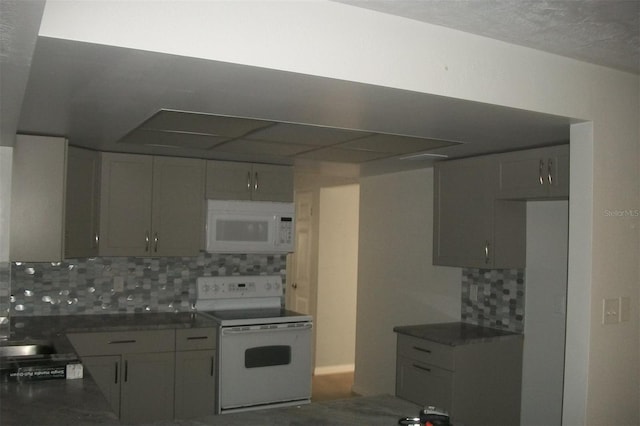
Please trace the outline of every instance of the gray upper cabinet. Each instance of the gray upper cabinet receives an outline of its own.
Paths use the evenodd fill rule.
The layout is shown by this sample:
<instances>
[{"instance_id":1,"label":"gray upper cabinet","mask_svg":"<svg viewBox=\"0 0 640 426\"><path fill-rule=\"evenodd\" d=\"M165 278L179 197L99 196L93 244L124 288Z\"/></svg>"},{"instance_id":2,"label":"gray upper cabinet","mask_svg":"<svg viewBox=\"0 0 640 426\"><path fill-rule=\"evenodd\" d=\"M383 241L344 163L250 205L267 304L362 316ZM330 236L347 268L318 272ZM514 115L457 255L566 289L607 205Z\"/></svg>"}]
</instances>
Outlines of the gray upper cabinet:
<instances>
[{"instance_id":1,"label":"gray upper cabinet","mask_svg":"<svg viewBox=\"0 0 640 426\"><path fill-rule=\"evenodd\" d=\"M13 152L11 210L10 260L15 261L46 262L62 260L64 252L64 224L67 140L63 138L38 136L17 135L16 142Z\"/></svg>"},{"instance_id":2,"label":"gray upper cabinet","mask_svg":"<svg viewBox=\"0 0 640 426\"><path fill-rule=\"evenodd\" d=\"M204 222L204 186L205 160L128 154L102 153L100 228L100 254L106 256L196 256L202 245Z\"/></svg>"},{"instance_id":3,"label":"gray upper cabinet","mask_svg":"<svg viewBox=\"0 0 640 426\"><path fill-rule=\"evenodd\" d=\"M196 256L203 245L205 213L204 186L205 182L205 160L184 158L154 157L153 176L152 235L152 245L151 250L153 255L172 256Z\"/></svg>"},{"instance_id":4,"label":"gray upper cabinet","mask_svg":"<svg viewBox=\"0 0 640 426\"><path fill-rule=\"evenodd\" d=\"M93 257L98 255L100 186L100 152L70 146L68 149L67 162L65 233L65 257Z\"/></svg>"},{"instance_id":5,"label":"gray upper cabinet","mask_svg":"<svg viewBox=\"0 0 640 426\"><path fill-rule=\"evenodd\" d=\"M518 151L496 155L499 177L499 187L497 197L501 199L518 199L522 200L531 199L560 198L569 198L569 145L554 146L530 150Z\"/></svg>"},{"instance_id":6,"label":"gray upper cabinet","mask_svg":"<svg viewBox=\"0 0 640 426\"><path fill-rule=\"evenodd\" d=\"M293 202L293 172L292 167L279 165L258 164L209 160L207 166L206 199L233 200L246 200L288 202Z\"/></svg>"},{"instance_id":7,"label":"gray upper cabinet","mask_svg":"<svg viewBox=\"0 0 640 426\"><path fill-rule=\"evenodd\" d=\"M437 265L485 268L514 268L523 267L525 263L526 216L525 203L495 200L498 176L493 158L488 156L460 160L437 162L434 168L434 218L433 263Z\"/></svg>"}]
</instances>

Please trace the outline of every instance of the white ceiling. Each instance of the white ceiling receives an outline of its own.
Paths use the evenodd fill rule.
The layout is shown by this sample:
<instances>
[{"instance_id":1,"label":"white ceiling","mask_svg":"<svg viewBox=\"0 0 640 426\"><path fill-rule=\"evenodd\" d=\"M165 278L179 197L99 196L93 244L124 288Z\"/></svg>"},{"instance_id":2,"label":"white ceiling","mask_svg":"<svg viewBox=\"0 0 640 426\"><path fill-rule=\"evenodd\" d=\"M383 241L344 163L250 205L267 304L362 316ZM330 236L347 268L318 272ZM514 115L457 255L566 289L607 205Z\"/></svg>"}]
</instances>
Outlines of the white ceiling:
<instances>
[{"instance_id":1,"label":"white ceiling","mask_svg":"<svg viewBox=\"0 0 640 426\"><path fill-rule=\"evenodd\" d=\"M356 164L352 170L367 174L426 166L431 160L398 160L416 151L457 157L567 141L569 119L542 114L382 87L253 67L48 37L37 37L23 99L12 103L23 106L13 125L19 132L67 136L72 144L102 150L289 164L340 163ZM545 50L570 48L566 33L550 44L549 33L565 24L574 23L570 32L582 34L580 45L564 55L638 73L638 3L607 0L612 10L606 13L594 4L602 1L523 2L519 1L372 1L342 2L447 26ZM239 135L223 135L220 129L224 116L238 123L237 117L248 117L272 126L258 138L254 127ZM23 2L3 0L2 31L13 35L24 26ZM2 65L5 72L10 64L19 71L25 63L18 56L29 52L28 43L19 43L3 35ZM591 33L592 21L575 18L591 11L598 11L592 18L620 31ZM176 111L158 127L152 119L160 110ZM210 127L205 131L188 128L187 124L201 122L203 117ZM429 149L433 139L456 142L451 146ZM3 72L2 87L4 94L12 83ZM5 98L2 102L4 128L7 106L12 107ZM410 142L418 147L408 149L390 149ZM563 9L563 13L549 14L550 6ZM573 7L567 4L584 3L586 8ZM37 17L38 9L32 6L30 14ZM356 142L345 134L362 138Z\"/></svg>"}]
</instances>

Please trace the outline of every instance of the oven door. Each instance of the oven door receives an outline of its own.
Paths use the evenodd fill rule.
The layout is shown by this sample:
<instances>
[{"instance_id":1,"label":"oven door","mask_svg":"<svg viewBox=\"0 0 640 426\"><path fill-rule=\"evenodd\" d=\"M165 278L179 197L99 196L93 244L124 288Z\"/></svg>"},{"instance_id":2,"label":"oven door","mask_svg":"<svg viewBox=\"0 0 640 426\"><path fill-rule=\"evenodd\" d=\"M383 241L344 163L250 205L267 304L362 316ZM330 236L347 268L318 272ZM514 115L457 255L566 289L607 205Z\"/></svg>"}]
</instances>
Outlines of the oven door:
<instances>
[{"instance_id":1,"label":"oven door","mask_svg":"<svg viewBox=\"0 0 640 426\"><path fill-rule=\"evenodd\" d=\"M267 406L309 402L311 394L311 321L294 323L276 324L235 327L221 327L219 346L218 385L218 412L247 410Z\"/></svg>"}]
</instances>

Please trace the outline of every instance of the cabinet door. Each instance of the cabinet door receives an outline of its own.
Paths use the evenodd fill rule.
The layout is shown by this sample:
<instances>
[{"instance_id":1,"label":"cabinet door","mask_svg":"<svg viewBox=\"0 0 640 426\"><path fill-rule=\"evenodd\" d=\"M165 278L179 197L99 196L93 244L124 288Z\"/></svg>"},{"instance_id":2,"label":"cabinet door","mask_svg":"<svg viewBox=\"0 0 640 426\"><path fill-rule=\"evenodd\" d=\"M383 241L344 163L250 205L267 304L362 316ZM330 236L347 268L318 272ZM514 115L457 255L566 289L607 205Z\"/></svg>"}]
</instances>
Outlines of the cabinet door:
<instances>
[{"instance_id":1,"label":"cabinet door","mask_svg":"<svg viewBox=\"0 0 640 426\"><path fill-rule=\"evenodd\" d=\"M254 164L252 171L252 199L258 201L293 202L293 172L291 166L285 166L261 164Z\"/></svg>"},{"instance_id":2,"label":"cabinet door","mask_svg":"<svg viewBox=\"0 0 640 426\"><path fill-rule=\"evenodd\" d=\"M69 146L67 160L66 206L65 219L65 257L93 257L98 255L98 245L100 174L100 156L99 152Z\"/></svg>"},{"instance_id":3,"label":"cabinet door","mask_svg":"<svg viewBox=\"0 0 640 426\"><path fill-rule=\"evenodd\" d=\"M569 197L569 178L570 158L569 145L560 145L549 149L549 155L546 161L554 161L551 165L551 170L554 172L551 176L551 181L549 187L549 196L553 198L558 198L565 199Z\"/></svg>"},{"instance_id":4,"label":"cabinet door","mask_svg":"<svg viewBox=\"0 0 640 426\"><path fill-rule=\"evenodd\" d=\"M13 152L11 206L10 260L15 261L44 262L59 261L63 259L64 233L64 218L67 140L62 138L18 135Z\"/></svg>"},{"instance_id":5,"label":"cabinet door","mask_svg":"<svg viewBox=\"0 0 640 426\"><path fill-rule=\"evenodd\" d=\"M153 164L153 199L152 216L151 255L158 256L196 256L202 246L204 232L204 210L205 160L181 158L161 157L154 157Z\"/></svg>"},{"instance_id":6,"label":"cabinet door","mask_svg":"<svg viewBox=\"0 0 640 426\"><path fill-rule=\"evenodd\" d=\"M245 163L207 160L206 175L206 199L236 200L251 200L252 176L252 171L251 164Z\"/></svg>"},{"instance_id":7,"label":"cabinet door","mask_svg":"<svg viewBox=\"0 0 640 426\"><path fill-rule=\"evenodd\" d=\"M569 150L568 145L550 147L520 151L497 155L496 157L499 170L499 183L498 198L507 199L518 199L522 200L531 199L559 198L568 197L568 184Z\"/></svg>"},{"instance_id":8,"label":"cabinet door","mask_svg":"<svg viewBox=\"0 0 640 426\"><path fill-rule=\"evenodd\" d=\"M175 415L176 419L210 415L215 413L215 350L188 351L176 352L175 398Z\"/></svg>"},{"instance_id":9,"label":"cabinet door","mask_svg":"<svg viewBox=\"0 0 640 426\"><path fill-rule=\"evenodd\" d=\"M123 355L121 394L121 422L136 423L173 419L175 355L173 351L164 353L131 354Z\"/></svg>"},{"instance_id":10,"label":"cabinet door","mask_svg":"<svg viewBox=\"0 0 640 426\"><path fill-rule=\"evenodd\" d=\"M142 256L150 254L151 244L151 218L152 172L153 162L151 156L109 153L102 153L101 185L100 232L99 253L104 256Z\"/></svg>"},{"instance_id":11,"label":"cabinet door","mask_svg":"<svg viewBox=\"0 0 640 426\"><path fill-rule=\"evenodd\" d=\"M120 414L120 394L121 358L118 354L111 356L92 356L82 357L82 363L98 386L104 395L114 413L119 416Z\"/></svg>"},{"instance_id":12,"label":"cabinet door","mask_svg":"<svg viewBox=\"0 0 640 426\"><path fill-rule=\"evenodd\" d=\"M491 171L489 160L484 157L470 159L437 163L434 169L434 198L434 218L433 263L437 265L452 266L462 266L484 268L491 266L491 254L493 243L492 231L493 227L493 188L495 176Z\"/></svg>"}]
</instances>

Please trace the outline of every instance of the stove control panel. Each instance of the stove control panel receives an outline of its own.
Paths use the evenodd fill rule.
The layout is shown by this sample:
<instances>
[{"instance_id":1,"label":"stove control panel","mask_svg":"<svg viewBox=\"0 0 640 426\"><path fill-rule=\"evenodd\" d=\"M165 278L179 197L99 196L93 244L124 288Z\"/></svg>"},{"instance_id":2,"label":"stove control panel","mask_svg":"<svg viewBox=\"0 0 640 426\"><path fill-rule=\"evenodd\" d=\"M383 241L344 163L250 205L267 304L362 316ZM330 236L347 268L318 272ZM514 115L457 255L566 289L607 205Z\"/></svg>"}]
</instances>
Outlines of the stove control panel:
<instances>
[{"instance_id":1,"label":"stove control panel","mask_svg":"<svg viewBox=\"0 0 640 426\"><path fill-rule=\"evenodd\" d=\"M229 276L203 277L197 278L197 300L253 298L281 297L284 294L282 280L282 276L278 275L258 276Z\"/></svg>"}]
</instances>

